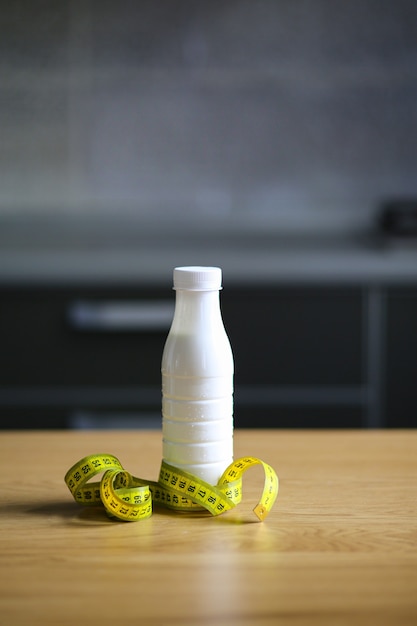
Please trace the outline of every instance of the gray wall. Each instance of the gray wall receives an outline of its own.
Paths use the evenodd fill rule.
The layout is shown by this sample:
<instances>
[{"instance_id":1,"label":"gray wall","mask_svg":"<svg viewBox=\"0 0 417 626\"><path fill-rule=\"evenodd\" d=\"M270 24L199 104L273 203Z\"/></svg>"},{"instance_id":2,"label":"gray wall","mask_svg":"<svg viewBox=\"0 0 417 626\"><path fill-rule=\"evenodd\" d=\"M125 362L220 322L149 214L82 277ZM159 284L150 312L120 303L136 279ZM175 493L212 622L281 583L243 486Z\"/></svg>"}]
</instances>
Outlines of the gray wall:
<instances>
[{"instance_id":1,"label":"gray wall","mask_svg":"<svg viewBox=\"0 0 417 626\"><path fill-rule=\"evenodd\" d=\"M237 226L253 219L272 224L320 224L329 219L345 225L368 223L381 197L417 194L417 2L413 0L294 0L227 1L169 0L124 1L108 0L0 1L0 215L27 213L80 214L126 212L153 221L163 216L207 216L219 222L235 218Z\"/></svg>"}]
</instances>

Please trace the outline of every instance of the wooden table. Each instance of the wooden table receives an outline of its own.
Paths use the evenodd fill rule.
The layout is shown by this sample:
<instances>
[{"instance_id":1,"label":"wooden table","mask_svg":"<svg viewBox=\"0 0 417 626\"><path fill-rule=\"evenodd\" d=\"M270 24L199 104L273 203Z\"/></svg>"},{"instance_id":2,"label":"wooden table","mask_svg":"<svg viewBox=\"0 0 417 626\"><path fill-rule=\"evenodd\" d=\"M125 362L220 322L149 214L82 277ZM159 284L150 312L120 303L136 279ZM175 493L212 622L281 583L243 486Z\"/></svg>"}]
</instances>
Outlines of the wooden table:
<instances>
[{"instance_id":1,"label":"wooden table","mask_svg":"<svg viewBox=\"0 0 417 626\"><path fill-rule=\"evenodd\" d=\"M82 508L73 500L62 478L71 465L89 453L110 452L117 456L128 471L139 477L157 479L161 457L161 433L148 431L66 432L1 432L0 437L1 558L0 626L111 624L253 626L284 624L328 625L389 624L405 626L417 624L417 431L264 431L235 431L235 456L251 455L260 457L275 468L280 478L280 494L273 510L263 524L251 513L261 491L263 474L254 467L244 476L244 501L236 509L216 518L200 513L177 513L157 508L151 518L134 524L110 520L101 509Z\"/></svg>"}]
</instances>

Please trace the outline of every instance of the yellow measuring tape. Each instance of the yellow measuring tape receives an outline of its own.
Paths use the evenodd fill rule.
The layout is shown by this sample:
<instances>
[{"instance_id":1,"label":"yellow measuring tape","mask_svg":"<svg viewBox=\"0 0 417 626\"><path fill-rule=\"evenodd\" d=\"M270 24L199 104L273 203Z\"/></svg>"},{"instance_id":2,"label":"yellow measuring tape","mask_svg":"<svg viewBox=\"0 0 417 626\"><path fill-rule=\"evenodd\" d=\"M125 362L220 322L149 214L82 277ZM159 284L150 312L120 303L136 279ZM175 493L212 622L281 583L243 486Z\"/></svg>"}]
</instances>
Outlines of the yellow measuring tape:
<instances>
[{"instance_id":1,"label":"yellow measuring tape","mask_svg":"<svg viewBox=\"0 0 417 626\"><path fill-rule=\"evenodd\" d=\"M144 480L135 477L125 470L115 456L108 454L94 454L80 460L70 468L65 476L65 481L75 500L84 505L96 505L102 502L108 514L124 521L137 521L151 516L153 504L181 511L190 511L203 508L207 510L213 515L218 515L231 509L242 500L242 476L251 467L258 465L263 467L265 478L263 490L260 500L253 510L259 520L263 521L271 509L278 495L279 483L277 475L271 466L254 457L241 457L227 467L216 486L210 485L199 478L162 461L158 482ZM103 472L100 482L90 482L92 478Z\"/></svg>"}]
</instances>

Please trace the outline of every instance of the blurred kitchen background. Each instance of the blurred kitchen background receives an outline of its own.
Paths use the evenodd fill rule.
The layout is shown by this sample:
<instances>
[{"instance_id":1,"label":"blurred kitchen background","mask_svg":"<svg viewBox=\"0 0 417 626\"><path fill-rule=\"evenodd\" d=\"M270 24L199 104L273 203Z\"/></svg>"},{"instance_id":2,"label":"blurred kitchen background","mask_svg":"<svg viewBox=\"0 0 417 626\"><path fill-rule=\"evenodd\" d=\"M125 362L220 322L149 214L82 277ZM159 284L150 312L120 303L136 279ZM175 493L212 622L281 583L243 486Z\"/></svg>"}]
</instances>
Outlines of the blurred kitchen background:
<instances>
[{"instance_id":1,"label":"blurred kitchen background","mask_svg":"<svg viewBox=\"0 0 417 626\"><path fill-rule=\"evenodd\" d=\"M312 427L413 427L417 425L417 7L415 0L142 0L13 0L0 0L0 413L4 428L160 426L160 359L173 308L172 268L184 264L221 265L224 276L222 309L235 356L235 426Z\"/></svg>"}]
</instances>

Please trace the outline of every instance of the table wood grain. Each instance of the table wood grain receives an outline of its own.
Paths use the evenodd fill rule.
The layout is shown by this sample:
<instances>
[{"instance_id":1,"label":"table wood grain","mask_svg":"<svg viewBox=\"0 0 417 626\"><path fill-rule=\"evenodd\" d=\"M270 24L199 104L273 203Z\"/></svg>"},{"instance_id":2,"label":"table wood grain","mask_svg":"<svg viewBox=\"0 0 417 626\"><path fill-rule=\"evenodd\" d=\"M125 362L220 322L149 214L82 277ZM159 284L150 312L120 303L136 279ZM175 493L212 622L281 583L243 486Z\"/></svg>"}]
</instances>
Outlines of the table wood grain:
<instances>
[{"instance_id":1,"label":"table wood grain","mask_svg":"<svg viewBox=\"0 0 417 626\"><path fill-rule=\"evenodd\" d=\"M324 431L236 430L235 435L235 456L256 455L274 467L280 479L280 492L274 508L263 524L251 512L261 492L263 477L259 467L251 469L244 477L244 500L236 509L216 518L204 513L179 513L157 508L151 518L134 524L110 520L101 509L82 508L74 502L63 480L72 463L93 452L108 452L117 456L128 471L143 478L158 479L162 447L160 431L1 432L0 439L0 554L1 564L0 597L0 626L131 624L163 625L270 626L278 624L339 625L417 625L417 431Z\"/></svg>"}]
</instances>

